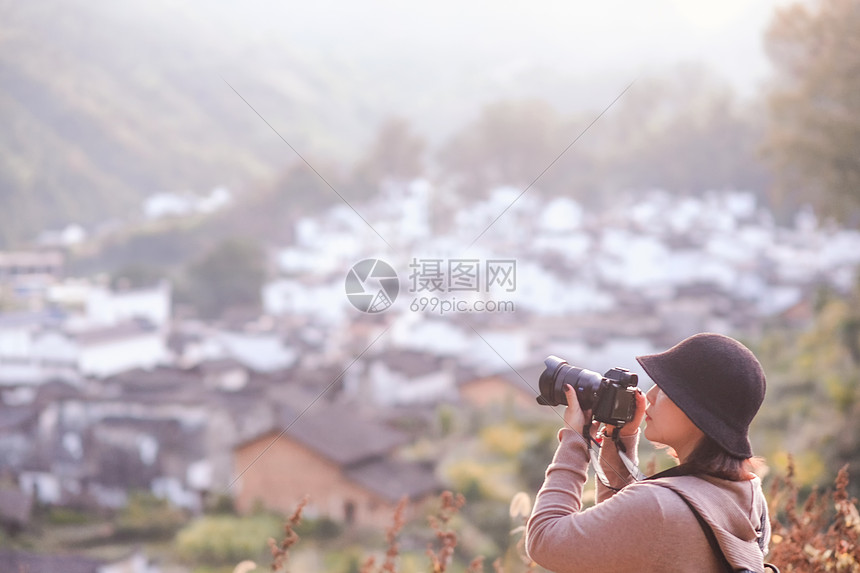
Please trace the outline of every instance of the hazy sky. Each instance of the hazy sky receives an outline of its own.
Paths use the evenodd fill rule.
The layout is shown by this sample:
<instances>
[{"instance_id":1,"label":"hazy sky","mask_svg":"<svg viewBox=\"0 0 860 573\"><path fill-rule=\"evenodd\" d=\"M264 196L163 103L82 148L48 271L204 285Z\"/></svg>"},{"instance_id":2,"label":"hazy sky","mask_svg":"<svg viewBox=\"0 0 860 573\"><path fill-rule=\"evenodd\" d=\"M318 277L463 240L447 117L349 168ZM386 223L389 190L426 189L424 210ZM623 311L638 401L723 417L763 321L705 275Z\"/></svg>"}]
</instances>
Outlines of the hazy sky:
<instances>
[{"instance_id":1,"label":"hazy sky","mask_svg":"<svg viewBox=\"0 0 860 573\"><path fill-rule=\"evenodd\" d=\"M533 65L544 65L559 69L559 73L582 75L612 71L628 73L650 72L676 62L702 61L711 65L744 92L750 92L767 73L767 63L762 47L762 35L775 6L787 4L787 0L605 0L601 2L534 0L526 3L491 0L439 0L432 2L405 2L394 0L321 0L306 4L251 0L242 4L223 1L211 16L228 34L253 32L258 37L276 36L308 49L321 50L345 58L385 60L431 60L456 65L466 59L478 59L501 70Z\"/></svg>"}]
</instances>

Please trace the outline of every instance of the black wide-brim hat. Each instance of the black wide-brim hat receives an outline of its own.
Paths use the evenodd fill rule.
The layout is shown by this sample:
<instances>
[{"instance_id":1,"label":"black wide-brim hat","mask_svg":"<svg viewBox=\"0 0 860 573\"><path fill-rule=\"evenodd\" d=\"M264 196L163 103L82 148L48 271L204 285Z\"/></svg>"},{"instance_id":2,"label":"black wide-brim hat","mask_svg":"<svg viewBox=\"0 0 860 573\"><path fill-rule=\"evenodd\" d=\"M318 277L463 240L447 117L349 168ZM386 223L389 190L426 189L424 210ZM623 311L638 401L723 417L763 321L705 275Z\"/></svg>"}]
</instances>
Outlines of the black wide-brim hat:
<instances>
[{"instance_id":1,"label":"black wide-brim hat","mask_svg":"<svg viewBox=\"0 0 860 573\"><path fill-rule=\"evenodd\" d=\"M748 435L749 425L760 407L765 395L766 381L762 367L752 352L741 343L727 336L711 333L701 333L688 338L662 353L636 357L639 363L654 382L688 417L703 433L713 439L729 453L740 458L750 458L753 454Z\"/></svg>"}]
</instances>

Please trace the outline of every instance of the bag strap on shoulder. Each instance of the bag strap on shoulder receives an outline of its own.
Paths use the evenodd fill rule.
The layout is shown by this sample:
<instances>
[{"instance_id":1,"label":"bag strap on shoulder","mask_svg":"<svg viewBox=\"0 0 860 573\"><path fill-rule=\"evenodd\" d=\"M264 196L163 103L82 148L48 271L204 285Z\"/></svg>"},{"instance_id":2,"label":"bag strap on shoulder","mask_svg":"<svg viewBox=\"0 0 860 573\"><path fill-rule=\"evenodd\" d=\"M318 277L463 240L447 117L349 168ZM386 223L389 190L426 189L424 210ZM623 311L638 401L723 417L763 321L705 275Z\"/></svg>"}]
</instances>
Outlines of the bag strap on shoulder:
<instances>
[{"instance_id":1,"label":"bag strap on shoulder","mask_svg":"<svg viewBox=\"0 0 860 573\"><path fill-rule=\"evenodd\" d=\"M728 573L756 573L747 569L733 569L731 564L717 541L717 536L699 512L688 499L672 488L665 488L674 491L684 502L689 507L708 539L708 543L722 565L724 571ZM779 573L779 568L772 563L765 563L763 568L769 569L775 573Z\"/></svg>"},{"instance_id":2,"label":"bag strap on shoulder","mask_svg":"<svg viewBox=\"0 0 860 573\"><path fill-rule=\"evenodd\" d=\"M755 573L747 569L735 570L727 560L721 548L711 527L704 519L698 511L686 498L678 492L670 488L666 488L674 492L681 498L691 511L700 525L707 538L709 544L722 565L723 570L729 573ZM769 569L775 573L780 573L779 569L774 565L770 563L764 563L765 569Z\"/></svg>"},{"instance_id":3,"label":"bag strap on shoulder","mask_svg":"<svg viewBox=\"0 0 860 573\"><path fill-rule=\"evenodd\" d=\"M732 569L717 541L712 529L702 517L694 506L679 492L669 487L663 486L673 491L679 496L690 509L702 528L714 552L719 558L723 565L724 570L731 573L755 573L748 570L740 570L736 571ZM655 480L660 478L695 475L690 470L682 464L646 478L646 480ZM764 563L764 567L775 573L781 573L776 565L769 563ZM767 518L763 515L763 520Z\"/></svg>"},{"instance_id":4,"label":"bag strap on shoulder","mask_svg":"<svg viewBox=\"0 0 860 573\"><path fill-rule=\"evenodd\" d=\"M702 529L712 550L720 562L723 570L729 573L735 572L728 561L719 545L715 535L712 529L707 523L698 511L686 498L677 491L667 488L676 493L684 502L692 512Z\"/></svg>"}]
</instances>

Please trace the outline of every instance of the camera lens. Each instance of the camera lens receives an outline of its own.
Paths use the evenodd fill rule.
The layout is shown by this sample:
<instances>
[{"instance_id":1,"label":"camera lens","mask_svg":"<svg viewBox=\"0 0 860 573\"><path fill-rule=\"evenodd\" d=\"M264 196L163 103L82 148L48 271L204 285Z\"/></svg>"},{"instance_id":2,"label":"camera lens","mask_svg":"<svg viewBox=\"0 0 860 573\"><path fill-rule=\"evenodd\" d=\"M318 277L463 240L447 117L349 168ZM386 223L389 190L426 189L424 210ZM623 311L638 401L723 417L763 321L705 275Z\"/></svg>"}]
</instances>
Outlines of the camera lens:
<instances>
[{"instance_id":1,"label":"camera lens","mask_svg":"<svg viewBox=\"0 0 860 573\"><path fill-rule=\"evenodd\" d=\"M592 409L596 395L603 377L599 373L585 369L571 366L565 361L555 356L550 356L545 359L546 368L539 378L540 395L537 399L539 404L554 406L561 404L568 405L564 390L565 384L570 384L575 390L580 407L584 410Z\"/></svg>"},{"instance_id":2,"label":"camera lens","mask_svg":"<svg viewBox=\"0 0 860 573\"><path fill-rule=\"evenodd\" d=\"M540 394L537 398L537 402L542 405L555 406L561 404L567 405L566 396L564 395L563 386L560 395L556 390L556 378L559 371L567 362L555 356L550 356L545 359L546 368L541 374L539 378L539 388Z\"/></svg>"}]
</instances>

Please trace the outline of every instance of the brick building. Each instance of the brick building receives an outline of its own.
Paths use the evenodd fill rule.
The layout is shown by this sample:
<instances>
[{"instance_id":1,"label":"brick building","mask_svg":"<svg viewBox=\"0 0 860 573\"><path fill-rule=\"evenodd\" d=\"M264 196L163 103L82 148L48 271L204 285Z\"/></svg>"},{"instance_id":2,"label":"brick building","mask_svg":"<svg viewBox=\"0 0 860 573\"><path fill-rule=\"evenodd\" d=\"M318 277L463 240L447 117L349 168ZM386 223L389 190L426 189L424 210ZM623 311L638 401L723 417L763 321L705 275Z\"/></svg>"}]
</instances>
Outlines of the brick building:
<instances>
[{"instance_id":1,"label":"brick building","mask_svg":"<svg viewBox=\"0 0 860 573\"><path fill-rule=\"evenodd\" d=\"M390 525L394 509L401 498L406 497L417 504L441 490L432 467L397 459L396 451L408 442L407 435L371 420L358 418L350 408L319 403L301 415L289 408L282 409L278 426L238 445L234 450L234 469L238 478L234 486L236 505L240 512L249 512L259 505L290 514L305 495L310 499L305 513L310 517L327 517L343 523L381 527Z\"/></svg>"}]
</instances>

